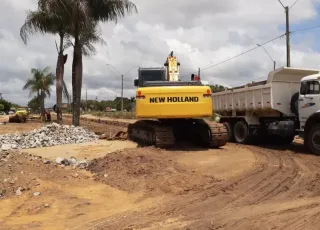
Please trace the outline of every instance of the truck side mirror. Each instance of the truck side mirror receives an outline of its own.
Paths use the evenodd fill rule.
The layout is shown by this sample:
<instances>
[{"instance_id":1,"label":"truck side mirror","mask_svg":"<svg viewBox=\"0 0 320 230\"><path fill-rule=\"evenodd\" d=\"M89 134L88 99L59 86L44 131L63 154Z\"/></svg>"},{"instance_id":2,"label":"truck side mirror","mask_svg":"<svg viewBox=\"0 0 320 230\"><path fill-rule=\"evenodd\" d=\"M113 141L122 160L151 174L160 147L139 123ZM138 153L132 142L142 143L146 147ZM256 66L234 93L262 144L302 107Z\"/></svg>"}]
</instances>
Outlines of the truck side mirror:
<instances>
[{"instance_id":1,"label":"truck side mirror","mask_svg":"<svg viewBox=\"0 0 320 230\"><path fill-rule=\"evenodd\" d=\"M135 79L134 82L134 86L137 87L138 87L139 83L138 79Z\"/></svg>"}]
</instances>

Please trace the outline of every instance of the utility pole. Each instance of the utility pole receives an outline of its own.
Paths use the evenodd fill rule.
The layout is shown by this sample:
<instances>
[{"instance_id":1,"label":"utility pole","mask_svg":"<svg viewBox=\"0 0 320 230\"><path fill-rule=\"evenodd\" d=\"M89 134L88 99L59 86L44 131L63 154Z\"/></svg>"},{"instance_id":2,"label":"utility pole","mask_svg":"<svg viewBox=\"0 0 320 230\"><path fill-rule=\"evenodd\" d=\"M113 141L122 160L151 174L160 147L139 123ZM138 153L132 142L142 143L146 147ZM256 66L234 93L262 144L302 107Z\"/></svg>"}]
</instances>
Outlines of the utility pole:
<instances>
[{"instance_id":1,"label":"utility pole","mask_svg":"<svg viewBox=\"0 0 320 230\"><path fill-rule=\"evenodd\" d=\"M287 5L286 8L280 0L278 0L279 2L285 10L286 18L286 43L287 59L287 67L290 67L290 36L289 19L289 9L294 6L297 1L295 1L295 3L289 8Z\"/></svg>"},{"instance_id":2,"label":"utility pole","mask_svg":"<svg viewBox=\"0 0 320 230\"><path fill-rule=\"evenodd\" d=\"M123 73L121 76L121 83L122 81L121 86L121 112L123 112Z\"/></svg>"},{"instance_id":3,"label":"utility pole","mask_svg":"<svg viewBox=\"0 0 320 230\"><path fill-rule=\"evenodd\" d=\"M289 22L289 7L287 7L289 6L285 7L286 19L286 38L287 54L287 67L290 67L290 37Z\"/></svg>"},{"instance_id":4,"label":"utility pole","mask_svg":"<svg viewBox=\"0 0 320 230\"><path fill-rule=\"evenodd\" d=\"M87 97L87 88L86 91L86 112L88 110Z\"/></svg>"},{"instance_id":5,"label":"utility pole","mask_svg":"<svg viewBox=\"0 0 320 230\"><path fill-rule=\"evenodd\" d=\"M200 67L198 70L198 77L200 81Z\"/></svg>"}]
</instances>

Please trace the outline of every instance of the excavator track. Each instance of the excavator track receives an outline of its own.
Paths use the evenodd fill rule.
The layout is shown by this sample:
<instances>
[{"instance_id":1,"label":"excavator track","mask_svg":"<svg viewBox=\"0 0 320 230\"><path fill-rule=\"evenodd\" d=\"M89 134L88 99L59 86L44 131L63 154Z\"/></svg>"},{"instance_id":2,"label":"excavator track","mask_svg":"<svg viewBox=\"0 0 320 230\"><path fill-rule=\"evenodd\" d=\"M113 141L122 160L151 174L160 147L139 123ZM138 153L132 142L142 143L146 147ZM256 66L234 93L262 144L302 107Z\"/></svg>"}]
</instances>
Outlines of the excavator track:
<instances>
[{"instance_id":1,"label":"excavator track","mask_svg":"<svg viewBox=\"0 0 320 230\"><path fill-rule=\"evenodd\" d=\"M210 131L210 135L211 139L209 139L208 145L212 148L218 148L224 146L225 146L228 141L228 132L227 127L223 124L215 122L207 121L203 120L207 125Z\"/></svg>"},{"instance_id":2,"label":"excavator track","mask_svg":"<svg viewBox=\"0 0 320 230\"><path fill-rule=\"evenodd\" d=\"M197 145L205 147L214 148L218 148L226 145L228 136L228 132L226 126L222 124L214 122L204 120L200 119L174 119L174 120L163 122L151 120L142 120L128 126L128 138L131 140L144 145L153 145L157 147L164 148L173 147L177 141L185 141L192 142Z\"/></svg>"},{"instance_id":3,"label":"excavator track","mask_svg":"<svg viewBox=\"0 0 320 230\"><path fill-rule=\"evenodd\" d=\"M164 148L172 147L174 145L175 141L172 129L172 128L173 127L162 124L158 121L148 120L145 120L141 121L137 121L136 123L128 125L128 138L133 141L137 142L140 144L149 145L153 145L157 147Z\"/></svg>"}]
</instances>

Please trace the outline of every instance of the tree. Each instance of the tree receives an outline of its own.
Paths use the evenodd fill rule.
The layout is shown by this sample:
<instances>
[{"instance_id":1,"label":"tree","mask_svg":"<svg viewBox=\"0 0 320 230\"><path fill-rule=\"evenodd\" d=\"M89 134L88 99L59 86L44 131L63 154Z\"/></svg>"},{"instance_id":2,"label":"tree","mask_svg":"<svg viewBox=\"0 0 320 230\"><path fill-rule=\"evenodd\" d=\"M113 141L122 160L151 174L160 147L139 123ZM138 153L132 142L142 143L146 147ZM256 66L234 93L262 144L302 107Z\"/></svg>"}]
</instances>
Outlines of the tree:
<instances>
[{"instance_id":1,"label":"tree","mask_svg":"<svg viewBox=\"0 0 320 230\"><path fill-rule=\"evenodd\" d=\"M23 90L27 90L27 88L30 92L30 97L32 94L36 94L39 99L40 97L40 109L42 118L44 118L45 114L45 109L44 102L45 98L51 95L51 88L54 84L54 76L53 74L49 72L49 67L47 67L42 70L33 68L31 71L32 75L33 74L32 78L28 79L25 85L24 84Z\"/></svg>"},{"instance_id":2,"label":"tree","mask_svg":"<svg viewBox=\"0 0 320 230\"><path fill-rule=\"evenodd\" d=\"M211 91L214 92L218 92L225 91L226 88L224 86L215 84L216 85L210 85Z\"/></svg>"},{"instance_id":3,"label":"tree","mask_svg":"<svg viewBox=\"0 0 320 230\"><path fill-rule=\"evenodd\" d=\"M3 112L5 107L4 106L3 104L0 104L0 111Z\"/></svg>"},{"instance_id":4,"label":"tree","mask_svg":"<svg viewBox=\"0 0 320 230\"><path fill-rule=\"evenodd\" d=\"M95 48L93 44L99 42L102 44L105 44L105 41L101 38L101 34L97 22L91 21L86 24L86 25L82 27L81 31L79 33L79 37L78 46L76 49L76 43L69 40L69 44L74 47L74 56L72 66L72 95L73 101L72 105L73 115L73 124L77 126L79 123L80 116L81 98L82 79L82 55L89 56L96 52ZM81 70L77 69L77 61L81 62L81 65L78 66ZM81 75L81 76L77 76L77 70ZM75 33L73 31L72 35L75 37ZM77 55L80 53L81 55Z\"/></svg>"},{"instance_id":5,"label":"tree","mask_svg":"<svg viewBox=\"0 0 320 230\"><path fill-rule=\"evenodd\" d=\"M5 112L9 112L12 105L11 103L3 99L0 99L0 105L1 103L4 107L3 111Z\"/></svg>"},{"instance_id":6,"label":"tree","mask_svg":"<svg viewBox=\"0 0 320 230\"><path fill-rule=\"evenodd\" d=\"M32 111L37 113L40 112L40 97L35 96L28 102L28 106Z\"/></svg>"},{"instance_id":7,"label":"tree","mask_svg":"<svg viewBox=\"0 0 320 230\"><path fill-rule=\"evenodd\" d=\"M33 68L31 71L32 75L33 75L32 78L28 79L26 83L23 88L23 90L27 90L27 88L30 92L30 97L32 94L36 94L40 101L40 106L41 116L44 117L45 110L44 103L45 98L51 96L51 88L54 84L56 80L56 77L50 72L49 71L50 67L47 67L42 70ZM66 88L63 88L64 96L69 99L69 94Z\"/></svg>"},{"instance_id":8,"label":"tree","mask_svg":"<svg viewBox=\"0 0 320 230\"><path fill-rule=\"evenodd\" d=\"M56 35L57 33L59 36L59 48L56 42L56 46L58 54L56 68L56 95L57 115L57 119L58 123L62 124L62 113L61 109L62 103L62 95L64 80L63 82L64 74L64 65L67 60L67 55L68 54L64 55L64 50L69 46L63 43L69 37L68 30L68 26L66 18L66 11L56 5L49 4L45 4L40 0L38 4L38 10L34 11L29 11L26 18L25 22L20 30L20 35L24 43L27 44L28 36L30 34L40 33L44 34L47 33Z\"/></svg>"},{"instance_id":9,"label":"tree","mask_svg":"<svg viewBox=\"0 0 320 230\"><path fill-rule=\"evenodd\" d=\"M110 1L102 0L67 0L63 1L59 0L39 0L39 5L46 8L58 8L66 12L61 15L66 15L65 22L70 28L70 33L74 39L73 46L74 51L73 54L72 73L73 89L73 124L77 126L79 125L80 117L80 103L81 99L82 77L83 69L82 56L84 56L82 39L88 36L94 38L87 31L94 31L93 28L97 28L97 23L109 21L113 21L117 22L118 18L124 17L126 12L130 14L133 10L137 12L136 6L128 0L108 0ZM92 44L93 40L98 41L89 39L89 43ZM93 45L89 46L93 48Z\"/></svg>"}]
</instances>

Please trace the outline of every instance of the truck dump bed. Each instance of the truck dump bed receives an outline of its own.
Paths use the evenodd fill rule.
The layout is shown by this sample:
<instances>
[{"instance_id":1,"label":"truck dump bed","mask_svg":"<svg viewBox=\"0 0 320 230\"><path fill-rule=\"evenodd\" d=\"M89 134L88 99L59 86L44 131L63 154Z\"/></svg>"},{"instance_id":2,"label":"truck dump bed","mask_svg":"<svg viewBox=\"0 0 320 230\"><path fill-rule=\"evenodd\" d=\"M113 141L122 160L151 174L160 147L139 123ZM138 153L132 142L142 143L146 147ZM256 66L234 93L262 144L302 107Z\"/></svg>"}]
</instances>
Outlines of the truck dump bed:
<instances>
[{"instance_id":1,"label":"truck dump bed","mask_svg":"<svg viewBox=\"0 0 320 230\"><path fill-rule=\"evenodd\" d=\"M213 93L213 111L216 113L223 114L234 111L244 111L267 110L276 110L286 115L291 115L290 104L292 96L300 90L300 83L302 78L309 75L320 73L320 70L308 69L302 69L286 67L282 67L269 73L267 81L256 82L250 83L246 85L234 88L221 92Z\"/></svg>"}]
</instances>

